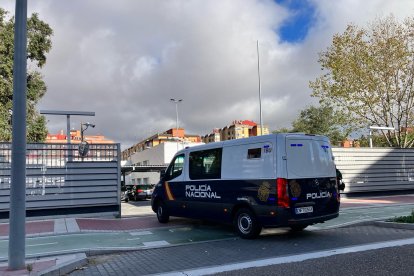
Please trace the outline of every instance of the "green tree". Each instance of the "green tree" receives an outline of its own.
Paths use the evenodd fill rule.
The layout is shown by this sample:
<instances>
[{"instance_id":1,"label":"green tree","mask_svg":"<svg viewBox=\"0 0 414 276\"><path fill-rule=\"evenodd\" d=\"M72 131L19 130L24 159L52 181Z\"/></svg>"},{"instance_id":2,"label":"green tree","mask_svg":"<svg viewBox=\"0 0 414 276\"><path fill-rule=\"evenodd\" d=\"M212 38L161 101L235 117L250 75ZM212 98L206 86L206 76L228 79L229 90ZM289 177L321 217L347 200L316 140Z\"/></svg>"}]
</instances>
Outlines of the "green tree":
<instances>
[{"instance_id":1,"label":"green tree","mask_svg":"<svg viewBox=\"0 0 414 276\"><path fill-rule=\"evenodd\" d=\"M310 134L318 134L328 136L332 144L337 145L345 139L349 133L349 130L345 129L342 125L342 116L334 111L334 109L330 106L323 106L317 107L311 106L301 111L299 116L292 124L293 128L292 132L302 132Z\"/></svg>"},{"instance_id":2,"label":"green tree","mask_svg":"<svg viewBox=\"0 0 414 276\"><path fill-rule=\"evenodd\" d=\"M414 18L407 18L401 24L392 15L383 19L377 19L364 29L352 24L348 25L344 33L334 35L332 45L325 51L320 53L319 62L325 73L309 84L313 91L312 96L320 97L320 103L328 103L346 115L347 124L365 130L369 125L388 126L394 127L396 131L381 131L389 146L402 147L412 147L414 143L414 137L408 134L409 127L413 126L414 116Z\"/></svg>"},{"instance_id":3,"label":"green tree","mask_svg":"<svg viewBox=\"0 0 414 276\"><path fill-rule=\"evenodd\" d=\"M387 141L383 135L375 134L373 134L372 137L372 142L374 147L386 147L388 146L388 142ZM354 140L354 142L358 141L360 146L363 147L370 147L369 136L362 135L362 136L357 139Z\"/></svg>"},{"instance_id":4,"label":"green tree","mask_svg":"<svg viewBox=\"0 0 414 276\"><path fill-rule=\"evenodd\" d=\"M283 128L273 131L273 133L281 133L283 132L288 133L297 132L301 132L309 134L316 134L323 135L327 136L330 140L332 144L337 145L341 142L347 137L351 130L352 129L345 128L343 124L343 118L340 113L334 111L333 107L325 105L318 107L311 106L301 111L297 119L293 121L292 128Z\"/></svg>"},{"instance_id":5,"label":"green tree","mask_svg":"<svg viewBox=\"0 0 414 276\"><path fill-rule=\"evenodd\" d=\"M281 128L273 131L271 132L275 134L280 133L290 133L294 131L290 128L284 127Z\"/></svg>"},{"instance_id":6,"label":"green tree","mask_svg":"<svg viewBox=\"0 0 414 276\"><path fill-rule=\"evenodd\" d=\"M12 126L11 128L12 118L13 84L13 66L14 44L14 18L7 19L7 12L0 8L0 141L11 141ZM33 70L28 70L27 77L27 140L30 142L42 142L46 137L47 131L45 118L38 113L36 109L36 105L46 92L46 85L39 71ZM46 23L39 19L38 14L32 14L27 23L27 36L28 40L27 53L31 68L40 68L44 66L46 62L46 55L50 50L52 45L51 38L53 31Z\"/></svg>"}]
</instances>

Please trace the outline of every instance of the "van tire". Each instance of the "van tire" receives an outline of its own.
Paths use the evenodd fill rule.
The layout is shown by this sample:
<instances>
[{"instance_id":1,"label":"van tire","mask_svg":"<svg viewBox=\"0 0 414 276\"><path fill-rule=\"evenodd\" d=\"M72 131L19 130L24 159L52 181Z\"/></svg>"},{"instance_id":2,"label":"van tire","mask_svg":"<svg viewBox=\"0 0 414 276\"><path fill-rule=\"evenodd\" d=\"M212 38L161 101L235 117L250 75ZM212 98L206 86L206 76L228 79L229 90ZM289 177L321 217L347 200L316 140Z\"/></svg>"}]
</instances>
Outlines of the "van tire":
<instances>
[{"instance_id":1,"label":"van tire","mask_svg":"<svg viewBox=\"0 0 414 276\"><path fill-rule=\"evenodd\" d=\"M241 209L237 211L235 216L234 219L234 226L238 235L242 238L245 239L253 239L259 236L260 233L262 229L262 227L258 221L257 218L253 212L249 209L245 208L241 208Z\"/></svg>"},{"instance_id":2,"label":"van tire","mask_svg":"<svg viewBox=\"0 0 414 276\"><path fill-rule=\"evenodd\" d=\"M291 230L291 231L295 232L299 232L304 230L308 225L292 225L290 226Z\"/></svg>"},{"instance_id":3,"label":"van tire","mask_svg":"<svg viewBox=\"0 0 414 276\"><path fill-rule=\"evenodd\" d=\"M164 202L159 200L156 206L156 210L157 218L160 223L167 223L169 220L169 215L166 207Z\"/></svg>"}]
</instances>

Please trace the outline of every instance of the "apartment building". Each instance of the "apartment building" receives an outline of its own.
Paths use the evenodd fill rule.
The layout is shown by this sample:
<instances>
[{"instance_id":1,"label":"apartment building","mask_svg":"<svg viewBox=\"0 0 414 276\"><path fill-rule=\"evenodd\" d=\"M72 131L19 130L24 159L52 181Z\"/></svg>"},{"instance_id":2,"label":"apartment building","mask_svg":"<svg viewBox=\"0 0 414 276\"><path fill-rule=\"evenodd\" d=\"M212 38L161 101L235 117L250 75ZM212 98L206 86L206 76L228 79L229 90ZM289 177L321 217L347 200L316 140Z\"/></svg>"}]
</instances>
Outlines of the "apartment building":
<instances>
[{"instance_id":1,"label":"apartment building","mask_svg":"<svg viewBox=\"0 0 414 276\"><path fill-rule=\"evenodd\" d=\"M85 132L84 135L84 140L88 142L90 144L111 144L116 143L112 140L108 139L103 135L85 135ZM62 130L60 130L60 132L56 134L52 134L48 133L46 138L45 143L53 143L66 144L67 142L67 137L66 133ZM72 144L79 144L81 141L81 131L79 130L74 130L74 129L70 131L70 139Z\"/></svg>"},{"instance_id":2,"label":"apartment building","mask_svg":"<svg viewBox=\"0 0 414 276\"><path fill-rule=\"evenodd\" d=\"M182 128L173 128L161 133L156 134L143 140L123 151L122 152L122 160L128 160L134 153L145 151L143 150L149 149L161 144L169 141L171 142L178 141L184 143L200 143L202 138L198 135L185 134L185 130Z\"/></svg>"},{"instance_id":3,"label":"apartment building","mask_svg":"<svg viewBox=\"0 0 414 276\"><path fill-rule=\"evenodd\" d=\"M205 143L208 143L235 139L246 138L253 136L264 135L269 134L269 130L267 126L265 126L262 128L256 123L252 121L248 120L235 120L231 124L220 129L218 128L213 129L213 132L202 137L202 141Z\"/></svg>"},{"instance_id":4,"label":"apartment building","mask_svg":"<svg viewBox=\"0 0 414 276\"><path fill-rule=\"evenodd\" d=\"M177 129L170 129L163 133L154 135L130 147L122 152L122 156L123 164L128 165L140 166L155 165L166 165L170 163L176 152L186 147L188 147L203 144L201 141L201 137L197 135L189 135L185 134L185 130L181 128ZM160 178L159 172L132 172L124 178L127 185L144 184L156 184Z\"/></svg>"}]
</instances>

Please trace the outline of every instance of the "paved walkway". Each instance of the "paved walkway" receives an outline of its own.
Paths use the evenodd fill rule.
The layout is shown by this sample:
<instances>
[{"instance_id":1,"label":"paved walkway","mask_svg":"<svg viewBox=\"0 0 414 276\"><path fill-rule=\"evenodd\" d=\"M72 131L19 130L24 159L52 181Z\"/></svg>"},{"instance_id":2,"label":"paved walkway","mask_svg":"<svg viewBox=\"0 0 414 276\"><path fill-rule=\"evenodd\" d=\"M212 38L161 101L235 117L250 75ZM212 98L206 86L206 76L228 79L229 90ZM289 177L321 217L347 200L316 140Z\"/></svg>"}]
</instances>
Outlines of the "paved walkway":
<instances>
[{"instance_id":1,"label":"paved walkway","mask_svg":"<svg viewBox=\"0 0 414 276\"><path fill-rule=\"evenodd\" d=\"M80 250L89 254L93 250L109 250L149 248L164 247L178 244L217 240L235 239L233 231L225 226L210 225L186 219L174 218L167 225L159 224L154 213L147 207L140 207L139 216L119 219L89 218L71 218L49 219L37 221L27 221L26 226L27 239L26 244L27 268L17 271L7 271L8 243L8 223L0 223L0 262L0 275L30 275L37 275L35 273L56 271L56 267L65 268L74 263L80 266L85 263L85 257ZM340 221L337 225L350 223L354 221L375 220L375 217L366 216L367 208L376 209L373 213L378 213L380 218L408 214L414 207L414 195L399 195L397 196L387 196L364 198L342 198L341 205L341 214L354 214L354 216L340 215L341 220L350 217L348 222ZM390 210L393 212L379 214L379 210ZM333 228L336 224L334 223L325 228ZM41 247L49 249L46 251L39 250ZM62 252L72 254L61 256ZM359 208L364 215L358 214ZM312 228L317 231L323 228Z\"/></svg>"}]
</instances>

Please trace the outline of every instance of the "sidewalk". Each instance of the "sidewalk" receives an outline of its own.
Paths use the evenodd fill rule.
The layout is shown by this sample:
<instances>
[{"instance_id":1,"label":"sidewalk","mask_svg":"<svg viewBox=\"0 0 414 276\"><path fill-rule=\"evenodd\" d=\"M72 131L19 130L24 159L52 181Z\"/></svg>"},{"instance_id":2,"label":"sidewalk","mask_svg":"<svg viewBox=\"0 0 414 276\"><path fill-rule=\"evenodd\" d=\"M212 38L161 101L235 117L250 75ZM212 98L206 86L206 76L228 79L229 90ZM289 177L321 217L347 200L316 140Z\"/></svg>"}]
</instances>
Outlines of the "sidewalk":
<instances>
[{"instance_id":1,"label":"sidewalk","mask_svg":"<svg viewBox=\"0 0 414 276\"><path fill-rule=\"evenodd\" d=\"M26 224L26 234L27 238L34 237L48 237L63 236L67 237L71 234L88 235L95 235L107 233L118 234L124 233L131 234L137 240L151 230L161 236L165 233L174 235L181 231L186 231L185 226L192 223L185 219L174 219L167 225L159 224L154 213L148 208L140 207L140 215L136 217L130 217L119 219L91 218L70 218L50 219L35 221L28 221ZM26 261L27 268L17 271L7 271L7 258L1 257L0 261L3 260L0 264L0 275L57 275L66 273L87 263L85 252L71 252L68 250L69 255L60 255L52 252L59 251L53 241L42 245L49 246L49 254L41 254L36 257ZM346 210L352 210L352 208L363 208L387 206L398 206L414 204L414 195L398 195L394 196L387 196L364 198L341 198L341 209ZM8 243L8 223L2 223L0 226L0 242ZM161 244L154 241L148 241L142 248L149 248L170 245L171 243ZM218 236L221 240L230 234L228 231L219 231ZM80 236L75 236L72 240L80 242ZM198 238L203 242L203 237L199 237L200 233L196 233ZM104 244L101 238L97 238L97 242ZM116 238L109 240L114 243L119 241ZM88 238L88 242L94 242L93 238ZM26 247L31 246L31 250L35 245L30 245L26 244ZM120 240L119 243L124 248L125 246ZM169 228L177 229L176 233ZM130 250L135 249L132 246Z\"/></svg>"}]
</instances>

